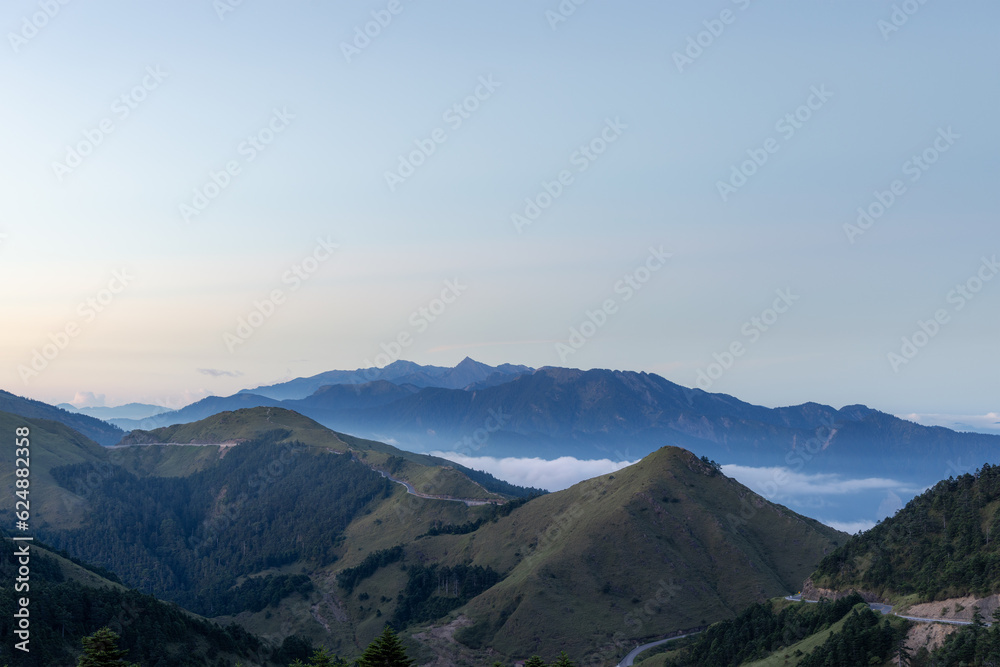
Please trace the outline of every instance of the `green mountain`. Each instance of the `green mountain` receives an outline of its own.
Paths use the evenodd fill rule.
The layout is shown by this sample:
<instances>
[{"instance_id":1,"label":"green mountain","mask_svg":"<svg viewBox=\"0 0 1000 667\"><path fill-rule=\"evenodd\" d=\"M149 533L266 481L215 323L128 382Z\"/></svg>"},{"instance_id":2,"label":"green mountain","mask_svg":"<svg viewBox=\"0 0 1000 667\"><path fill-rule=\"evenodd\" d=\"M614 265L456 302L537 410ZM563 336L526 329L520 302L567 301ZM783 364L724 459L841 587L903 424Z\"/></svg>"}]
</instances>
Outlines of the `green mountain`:
<instances>
[{"instance_id":1,"label":"green mountain","mask_svg":"<svg viewBox=\"0 0 1000 667\"><path fill-rule=\"evenodd\" d=\"M641 667L665 667L729 665L798 665L809 667L816 665L905 664L915 667L954 667L999 664L1000 654L1000 557L996 537L1000 522L1000 467L986 464L974 473L942 480L870 530L854 536L825 557L803 587L805 597L838 599L813 605L777 600L748 606L733 620L716 624L697 637L644 655ZM893 614L885 616L871 612L861 599L891 604Z\"/></svg>"},{"instance_id":2,"label":"green mountain","mask_svg":"<svg viewBox=\"0 0 1000 667\"><path fill-rule=\"evenodd\" d=\"M90 465L89 473L98 471L98 466L106 459L107 451L95 442L59 422L24 417L0 411L0 433L9 434L12 442L17 428L29 427L29 496L32 526L54 525L66 527L76 525L82 518L80 511L81 496L59 485L50 473L53 468L65 464ZM7 447L3 453L5 464L0 470L0 487L7 499L15 499L17 466L15 448ZM12 500L4 507L5 526L13 525L14 504ZM86 488L87 480L86 475L81 481L81 493Z\"/></svg>"},{"instance_id":3,"label":"green mountain","mask_svg":"<svg viewBox=\"0 0 1000 667\"><path fill-rule=\"evenodd\" d=\"M26 638L15 634L15 624L9 621L0 624L0 664L16 667L68 667L75 664L81 649L81 638L107 625L121 636L120 647L128 651L127 660L140 662L143 666L184 667L191 665L232 665L240 660L244 665L283 666L300 655L293 641L284 647L266 644L237 625L224 627L112 581L36 542L29 547L28 563L30 570L28 588L16 593L12 585L0 587L0 615L9 620L21 609L18 600L27 595L30 624L26 652L16 647ZM6 582L16 581L23 542L16 543L4 534L0 539L0 578Z\"/></svg>"},{"instance_id":4,"label":"green mountain","mask_svg":"<svg viewBox=\"0 0 1000 667\"><path fill-rule=\"evenodd\" d=\"M577 660L603 652L615 639L633 641L702 626L733 615L752 602L795 591L802 576L847 536L767 501L687 451L666 446L631 467L534 500L501 519L467 535L435 538L433 544L418 543L421 553L437 555L444 564L467 560L503 573L504 579L460 610L474 623L455 636L470 645L493 648L507 655L525 657L533 653L553 655L564 649Z\"/></svg>"},{"instance_id":5,"label":"green mountain","mask_svg":"<svg viewBox=\"0 0 1000 667\"><path fill-rule=\"evenodd\" d=\"M388 622L400 629L414 657L451 664L484 664L495 654L513 659L565 650L576 660L617 661L625 644L733 617L750 603L789 593L847 536L768 502L685 450L666 446L633 466L556 493L529 498L497 493L451 462L332 432L310 419L280 408L261 407L216 415L196 423L130 434L119 448L101 448L68 430L37 421L34 448L52 450L33 464L33 493L66 495L76 513L71 521L39 523L39 537L75 556L117 573L125 584L226 624L234 622L274 647L296 635L348 657L357 656Z\"/></svg>"},{"instance_id":6,"label":"green mountain","mask_svg":"<svg viewBox=\"0 0 1000 667\"><path fill-rule=\"evenodd\" d=\"M997 539L1000 533L1000 468L986 464L974 474L966 474L940 482L909 502L903 509L866 532L854 537L824 559L812 577L817 587L845 590L851 588L868 591L889 599L915 595L918 601L953 598L971 594L983 597L1000 591L1000 556Z\"/></svg>"}]
</instances>

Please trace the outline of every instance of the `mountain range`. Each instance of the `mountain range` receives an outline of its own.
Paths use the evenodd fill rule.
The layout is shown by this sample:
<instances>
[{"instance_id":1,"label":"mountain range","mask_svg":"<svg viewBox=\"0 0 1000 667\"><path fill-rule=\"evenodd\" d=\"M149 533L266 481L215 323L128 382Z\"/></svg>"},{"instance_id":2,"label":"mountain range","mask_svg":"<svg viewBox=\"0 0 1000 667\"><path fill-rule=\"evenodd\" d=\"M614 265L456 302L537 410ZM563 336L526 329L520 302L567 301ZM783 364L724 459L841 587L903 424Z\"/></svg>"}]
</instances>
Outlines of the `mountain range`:
<instances>
[{"instance_id":1,"label":"mountain range","mask_svg":"<svg viewBox=\"0 0 1000 667\"><path fill-rule=\"evenodd\" d=\"M999 607L1000 568L993 527L1000 529L1000 467L991 466L994 437L919 426L860 405L837 409L812 403L772 409L675 385L653 374L503 366L505 372L468 364L462 374L398 367L402 377L473 379L462 389L378 380L357 384L324 384L304 398L268 398L250 392L202 401L184 409L212 412L200 419L133 431L103 447L83 431L111 440L123 432L93 418L3 392L0 431L31 428L31 523L40 544L37 595L46 607L35 619L53 652L27 660L0 652L12 664L61 665L99 618L118 620L125 606L152 610L122 636L130 659L174 665L283 667L321 645L352 659L390 622L419 664L476 665L565 652L579 664L615 664L634 644L708 627L704 639L686 640L644 657L643 667L733 664L886 664L905 643L915 665L985 664L968 656L990 654L994 635L977 628L975 610ZM530 442L597 448L617 442L661 444L632 465L553 493L522 488L447 460L328 427L352 411L394 433L417 427L449 438L477 424L489 435L478 451ZM790 469L798 458L825 469L930 475L938 465L937 483L873 529L853 538L771 501L728 476L714 459L766 462L777 453ZM885 627L866 607L876 600L919 615L967 617L970 629L931 634L896 616ZM861 594L843 605L799 612L783 597L798 590L815 599ZM955 477L941 464L949 455L978 470ZM13 498L18 478L10 465L0 477L6 495ZM12 590L0 588L0 612L16 609Z\"/></svg>"},{"instance_id":2,"label":"mountain range","mask_svg":"<svg viewBox=\"0 0 1000 667\"><path fill-rule=\"evenodd\" d=\"M275 646L294 635L353 656L390 621L407 632L409 645L418 656L485 659L487 648L512 657L566 650L579 659L598 649L610 632L638 638L699 626L731 616L745 604L792 591L847 535L770 503L685 450L667 446L629 468L547 495L517 497L445 461L334 432L299 414L279 408L262 407L218 414L200 422L133 434L121 447L103 448L57 423L1 413L0 428L30 426L37 458L32 459L32 498L50 499L33 509L37 535L54 547L118 575L124 584L227 624L233 622ZM427 627L441 627L460 641L452 647L442 646ZM15 478L10 474L0 480L10 496Z\"/></svg>"},{"instance_id":3,"label":"mountain range","mask_svg":"<svg viewBox=\"0 0 1000 667\"><path fill-rule=\"evenodd\" d=\"M521 457L636 460L670 443L728 464L763 467L782 466L796 470L819 463L825 472L866 476L875 470L892 471L892 476L920 486L930 484L965 461L997 462L1000 455L1000 435L957 432L941 427L922 426L858 404L837 408L814 403L775 408L752 405L729 395L687 388L650 373L596 369L584 370L548 367L535 370L520 366L490 367L467 358L452 370L398 361L382 369L335 371L270 386L247 390L228 397L209 397L177 411L160 414L142 421L117 419L111 421L128 431L195 421L223 411L251 407L283 407L308 416L334 430L394 443L407 450L454 452L476 456Z\"/></svg>"}]
</instances>

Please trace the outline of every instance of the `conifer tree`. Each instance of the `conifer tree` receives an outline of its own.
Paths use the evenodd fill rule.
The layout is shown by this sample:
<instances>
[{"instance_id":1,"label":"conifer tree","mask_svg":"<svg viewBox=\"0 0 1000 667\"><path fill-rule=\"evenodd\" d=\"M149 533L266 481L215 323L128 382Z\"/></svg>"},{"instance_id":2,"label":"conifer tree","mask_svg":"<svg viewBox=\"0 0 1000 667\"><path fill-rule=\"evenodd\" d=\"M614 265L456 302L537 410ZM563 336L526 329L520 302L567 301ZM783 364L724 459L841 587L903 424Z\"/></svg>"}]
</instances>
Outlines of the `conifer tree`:
<instances>
[{"instance_id":1,"label":"conifer tree","mask_svg":"<svg viewBox=\"0 0 1000 667\"><path fill-rule=\"evenodd\" d=\"M553 667L575 667L575 663L571 661L565 651L561 651L557 660L553 663Z\"/></svg>"},{"instance_id":2,"label":"conifer tree","mask_svg":"<svg viewBox=\"0 0 1000 667\"><path fill-rule=\"evenodd\" d=\"M411 667L415 661L408 657L402 644L390 626L387 625L381 635L371 642L358 662L359 667Z\"/></svg>"},{"instance_id":3,"label":"conifer tree","mask_svg":"<svg viewBox=\"0 0 1000 667\"><path fill-rule=\"evenodd\" d=\"M525 667L546 667L546 663L537 655L532 655L525 663Z\"/></svg>"},{"instance_id":4,"label":"conifer tree","mask_svg":"<svg viewBox=\"0 0 1000 667\"><path fill-rule=\"evenodd\" d=\"M103 627L90 636L82 638L84 652L78 660L77 667L141 667L137 664L125 662L122 658L129 651L118 649L117 644L119 636L108 627Z\"/></svg>"}]
</instances>

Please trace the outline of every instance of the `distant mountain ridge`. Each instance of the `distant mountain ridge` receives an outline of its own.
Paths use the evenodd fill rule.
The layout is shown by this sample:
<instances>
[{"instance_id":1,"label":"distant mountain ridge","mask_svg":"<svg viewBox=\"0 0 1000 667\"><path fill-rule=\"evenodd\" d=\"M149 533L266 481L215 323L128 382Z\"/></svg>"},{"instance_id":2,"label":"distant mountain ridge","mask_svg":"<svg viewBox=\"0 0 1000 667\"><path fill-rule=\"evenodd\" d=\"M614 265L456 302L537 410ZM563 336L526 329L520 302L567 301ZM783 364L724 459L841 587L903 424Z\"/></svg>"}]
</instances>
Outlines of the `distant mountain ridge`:
<instances>
[{"instance_id":1,"label":"distant mountain ridge","mask_svg":"<svg viewBox=\"0 0 1000 667\"><path fill-rule=\"evenodd\" d=\"M238 393L247 393L280 400L306 398L325 385L360 385L382 380L398 385L410 384L416 387L438 387L454 389L462 389L478 383L488 382L492 384L535 370L529 367L508 364L492 367L467 357L453 368L434 366L423 366L409 361L399 360L380 368L374 367L349 371L335 370L308 377L295 379L282 383L243 390Z\"/></svg>"},{"instance_id":2,"label":"distant mountain ridge","mask_svg":"<svg viewBox=\"0 0 1000 667\"><path fill-rule=\"evenodd\" d=\"M124 405L111 407L100 406L79 408L68 403L62 403L55 406L68 412L82 414L106 421L113 418L136 419L141 419L171 411L171 408L155 405L132 402Z\"/></svg>"},{"instance_id":3,"label":"distant mountain ridge","mask_svg":"<svg viewBox=\"0 0 1000 667\"><path fill-rule=\"evenodd\" d=\"M535 370L513 365L490 367L467 358L453 370L399 361L383 369L386 377L363 383L323 384L305 398L278 399L253 393L264 388L274 394L299 394L319 383L355 379L364 371L335 371L224 397L209 397L178 411L151 417L140 424L144 429L199 420L221 411L257 406L282 407L304 414L337 431L392 442L412 451L451 451L480 456L635 460L667 444L681 446L723 462L748 466L783 466L795 470L820 457L825 471L852 474L885 470L929 484L938 479L942 470L960 462L1000 462L1000 435L960 433L941 427L922 426L858 404L838 409L812 402L774 409L750 404L731 396L683 387L652 373L547 367ZM462 387L422 386L434 378L438 385L463 383L485 377ZM136 421L114 420L127 430L141 426Z\"/></svg>"},{"instance_id":4,"label":"distant mountain ridge","mask_svg":"<svg viewBox=\"0 0 1000 667\"><path fill-rule=\"evenodd\" d=\"M81 434L102 445L108 446L117 443L126 433L118 426L87 415L69 412L61 408L27 398L21 397L0 389L0 412L6 412L30 418L46 419L59 422L77 431Z\"/></svg>"}]
</instances>

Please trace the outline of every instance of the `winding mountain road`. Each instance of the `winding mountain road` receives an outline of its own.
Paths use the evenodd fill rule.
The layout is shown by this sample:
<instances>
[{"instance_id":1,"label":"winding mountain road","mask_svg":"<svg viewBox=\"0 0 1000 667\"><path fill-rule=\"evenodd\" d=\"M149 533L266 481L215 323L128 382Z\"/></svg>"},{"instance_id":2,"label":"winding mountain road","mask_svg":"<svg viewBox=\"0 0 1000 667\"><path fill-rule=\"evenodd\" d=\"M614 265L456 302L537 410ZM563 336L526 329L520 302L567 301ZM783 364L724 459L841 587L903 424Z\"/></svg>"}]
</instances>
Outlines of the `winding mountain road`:
<instances>
[{"instance_id":1,"label":"winding mountain road","mask_svg":"<svg viewBox=\"0 0 1000 667\"><path fill-rule=\"evenodd\" d=\"M868 603L869 608L885 615L891 614L900 618L917 622L932 623L940 623L963 626L972 624L972 621L965 621L950 619L932 618L908 616L903 615L892 612L893 606L880 603ZM792 596L788 596L784 599L791 601L797 601L809 603L816 603L819 601L813 600L803 600L800 593ZM983 623L987 626L992 625L989 623Z\"/></svg>"},{"instance_id":2,"label":"winding mountain road","mask_svg":"<svg viewBox=\"0 0 1000 667\"><path fill-rule=\"evenodd\" d=\"M408 482L395 478L380 470L374 469L384 477L392 481L404 486L409 494L418 497L426 499L461 502L469 506L475 506L491 504L497 504L493 501L477 499L453 498L453 497L428 494L419 492Z\"/></svg>"},{"instance_id":3,"label":"winding mountain road","mask_svg":"<svg viewBox=\"0 0 1000 667\"><path fill-rule=\"evenodd\" d=\"M617 667L632 667L634 661L638 654L648 649L668 642L697 634L698 633L693 632L656 641L638 646L630 652L618 663Z\"/></svg>"}]
</instances>

